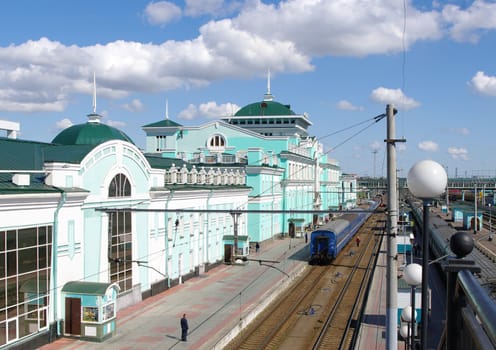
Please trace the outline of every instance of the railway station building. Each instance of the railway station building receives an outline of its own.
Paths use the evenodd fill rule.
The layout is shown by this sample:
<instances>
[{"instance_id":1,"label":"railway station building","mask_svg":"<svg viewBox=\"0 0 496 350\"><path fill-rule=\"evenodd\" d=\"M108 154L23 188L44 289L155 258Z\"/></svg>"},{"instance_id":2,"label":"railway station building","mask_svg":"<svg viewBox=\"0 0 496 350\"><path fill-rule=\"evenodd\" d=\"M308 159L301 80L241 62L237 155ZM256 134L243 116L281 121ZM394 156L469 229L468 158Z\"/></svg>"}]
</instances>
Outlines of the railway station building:
<instances>
[{"instance_id":1,"label":"railway station building","mask_svg":"<svg viewBox=\"0 0 496 350\"><path fill-rule=\"evenodd\" d=\"M167 118L142 126L146 136L146 151L141 151L125 133L101 122L101 117L94 109L85 123L74 125L62 131L50 143L17 139L18 124L2 123L8 137L0 137L0 294L0 348L24 344L34 348L60 336L74 336L102 342L115 333L117 311L174 286L220 263L231 262L234 256L250 254L250 245L286 236L324 219L326 215L294 214L290 210L329 210L354 206L356 202L356 179L352 176L342 176L339 164L327 157L320 142L307 133L311 123L307 115L294 113L289 106L276 102L268 92L261 101L246 106L233 115L197 126L184 126ZM259 210L260 213L241 213L247 210Z\"/></svg>"}]
</instances>

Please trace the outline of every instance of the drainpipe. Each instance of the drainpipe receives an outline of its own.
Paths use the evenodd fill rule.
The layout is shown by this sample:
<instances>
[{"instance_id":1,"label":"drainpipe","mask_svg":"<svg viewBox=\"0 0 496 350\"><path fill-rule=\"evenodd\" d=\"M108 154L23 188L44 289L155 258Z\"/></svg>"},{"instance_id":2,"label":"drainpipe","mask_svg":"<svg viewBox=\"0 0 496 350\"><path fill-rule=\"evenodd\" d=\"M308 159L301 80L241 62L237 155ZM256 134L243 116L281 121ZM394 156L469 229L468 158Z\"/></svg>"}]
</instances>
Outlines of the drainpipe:
<instances>
[{"instance_id":1,"label":"drainpipe","mask_svg":"<svg viewBox=\"0 0 496 350\"><path fill-rule=\"evenodd\" d=\"M167 288L170 288L170 276L168 266L169 250L168 233L169 235L168 228L168 218L169 214L167 211L164 213L165 217L164 222L166 230L165 233L165 273L167 277ZM170 201L171 201L174 195L174 190L170 190L172 191L170 193L166 200L165 207L165 209L168 209Z\"/></svg>"},{"instance_id":2,"label":"drainpipe","mask_svg":"<svg viewBox=\"0 0 496 350\"><path fill-rule=\"evenodd\" d=\"M56 322L57 332L57 336L60 336L60 323L58 319L58 305L57 290L58 282L57 278L58 272L58 255L57 257L58 249L58 224L59 218L58 218L60 210L66 202L67 198L66 192L59 188L55 188L60 192L61 196L58 204L56 209L54 213L54 217L52 245L52 272L53 270L52 279L53 282L52 287L53 292L54 290L53 307L54 321Z\"/></svg>"},{"instance_id":3,"label":"drainpipe","mask_svg":"<svg viewBox=\"0 0 496 350\"><path fill-rule=\"evenodd\" d=\"M208 247L209 239L209 229L208 231L209 225L208 226L209 219L209 214L207 211L206 216L206 217L204 221L204 226L205 230L204 235L205 233L205 252L206 262L208 265L209 261L209 245ZM210 200L213 195L213 190L211 189L207 198L207 203L206 207L209 208L210 207L209 202L210 204Z\"/></svg>"}]
</instances>

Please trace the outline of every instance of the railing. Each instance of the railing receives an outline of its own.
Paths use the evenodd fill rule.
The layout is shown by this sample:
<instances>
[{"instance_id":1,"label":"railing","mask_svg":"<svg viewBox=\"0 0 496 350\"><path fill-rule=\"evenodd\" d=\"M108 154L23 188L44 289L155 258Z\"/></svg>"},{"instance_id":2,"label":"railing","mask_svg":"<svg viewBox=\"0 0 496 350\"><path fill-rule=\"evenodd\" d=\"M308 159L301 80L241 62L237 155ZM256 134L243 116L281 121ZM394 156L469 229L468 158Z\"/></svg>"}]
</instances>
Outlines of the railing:
<instances>
[{"instance_id":1,"label":"railing","mask_svg":"<svg viewBox=\"0 0 496 350\"><path fill-rule=\"evenodd\" d=\"M472 274L469 271L463 270L458 273L456 285L455 302L455 310L453 310L454 320L456 327L456 341L452 341L449 350L478 349L496 349L496 305ZM454 336L444 333L438 346L438 349L446 349L447 337Z\"/></svg>"},{"instance_id":2,"label":"railing","mask_svg":"<svg viewBox=\"0 0 496 350\"><path fill-rule=\"evenodd\" d=\"M190 170L184 164L182 168L177 168L174 164L166 171L165 178L165 184L209 185L246 185L246 174L244 170L222 168L211 168L207 171L203 166L199 171L194 164Z\"/></svg>"}]
</instances>

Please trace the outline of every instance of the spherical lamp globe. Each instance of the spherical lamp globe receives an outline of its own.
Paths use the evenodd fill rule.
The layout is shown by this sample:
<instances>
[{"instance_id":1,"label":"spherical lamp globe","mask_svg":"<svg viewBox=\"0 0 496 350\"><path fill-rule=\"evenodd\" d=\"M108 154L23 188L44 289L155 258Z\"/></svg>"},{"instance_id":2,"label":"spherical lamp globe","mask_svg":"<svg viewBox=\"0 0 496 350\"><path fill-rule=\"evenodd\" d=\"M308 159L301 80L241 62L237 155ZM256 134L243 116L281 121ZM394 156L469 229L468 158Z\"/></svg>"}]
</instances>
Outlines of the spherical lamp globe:
<instances>
[{"instance_id":1,"label":"spherical lamp globe","mask_svg":"<svg viewBox=\"0 0 496 350\"><path fill-rule=\"evenodd\" d=\"M413 318L412 317L412 308L411 306L407 306L403 308L401 315L401 319L406 322L411 322L412 320L413 319L416 319L417 315L416 310L414 310L413 314Z\"/></svg>"},{"instance_id":2,"label":"spherical lamp globe","mask_svg":"<svg viewBox=\"0 0 496 350\"><path fill-rule=\"evenodd\" d=\"M404 270L403 278L408 285L412 286L416 286L421 284L422 282L422 266L418 264L414 263L407 265Z\"/></svg>"},{"instance_id":3,"label":"spherical lamp globe","mask_svg":"<svg viewBox=\"0 0 496 350\"><path fill-rule=\"evenodd\" d=\"M437 162L430 160L423 160L414 164L410 169L407 176L407 184L410 191L413 195L421 199L427 199L439 196L444 192L447 184L447 175L443 167Z\"/></svg>"},{"instance_id":4,"label":"spherical lamp globe","mask_svg":"<svg viewBox=\"0 0 496 350\"><path fill-rule=\"evenodd\" d=\"M403 339L407 339L408 337L409 332L409 328L410 328L408 324L403 324L400 328L400 334Z\"/></svg>"}]
</instances>

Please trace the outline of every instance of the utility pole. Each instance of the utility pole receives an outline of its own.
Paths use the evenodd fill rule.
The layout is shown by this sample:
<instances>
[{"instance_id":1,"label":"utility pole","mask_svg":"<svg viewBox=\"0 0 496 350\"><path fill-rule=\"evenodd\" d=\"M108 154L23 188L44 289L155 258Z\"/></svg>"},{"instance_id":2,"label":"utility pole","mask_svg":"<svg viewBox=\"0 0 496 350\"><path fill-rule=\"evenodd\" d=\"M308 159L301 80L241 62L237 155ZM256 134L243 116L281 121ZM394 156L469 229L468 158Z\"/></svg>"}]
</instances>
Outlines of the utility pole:
<instances>
[{"instance_id":1,"label":"utility pole","mask_svg":"<svg viewBox=\"0 0 496 350\"><path fill-rule=\"evenodd\" d=\"M387 138L385 141L387 145L387 164L388 186L388 194L387 198L388 216L387 245L387 267L386 278L387 282L386 303L386 332L387 350L397 350L397 288L397 244L396 240L398 216L396 157L396 153L395 142L405 142L405 139L396 139L395 130L395 122L394 115L397 113L392 104L388 104L386 108L387 124Z\"/></svg>"},{"instance_id":2,"label":"utility pole","mask_svg":"<svg viewBox=\"0 0 496 350\"><path fill-rule=\"evenodd\" d=\"M375 180L376 176L376 156L378 152L377 148L372 151L373 155L373 177Z\"/></svg>"}]
</instances>

